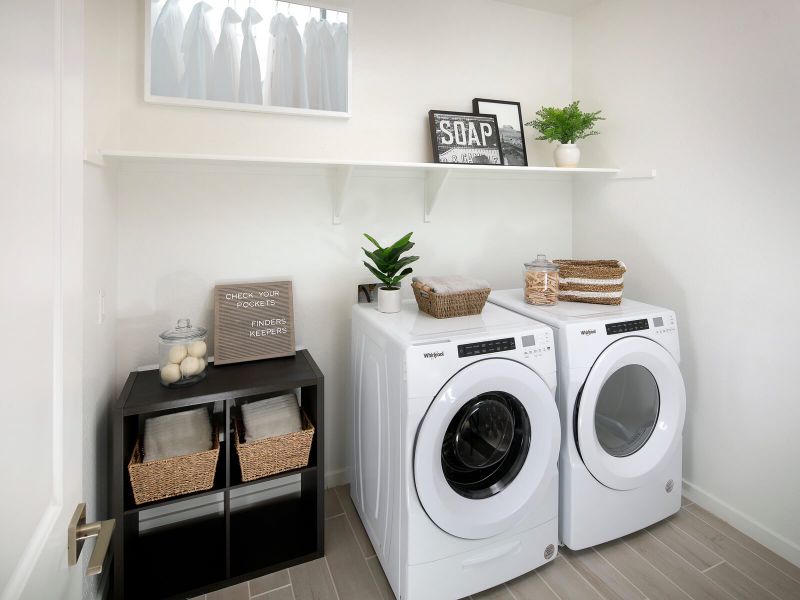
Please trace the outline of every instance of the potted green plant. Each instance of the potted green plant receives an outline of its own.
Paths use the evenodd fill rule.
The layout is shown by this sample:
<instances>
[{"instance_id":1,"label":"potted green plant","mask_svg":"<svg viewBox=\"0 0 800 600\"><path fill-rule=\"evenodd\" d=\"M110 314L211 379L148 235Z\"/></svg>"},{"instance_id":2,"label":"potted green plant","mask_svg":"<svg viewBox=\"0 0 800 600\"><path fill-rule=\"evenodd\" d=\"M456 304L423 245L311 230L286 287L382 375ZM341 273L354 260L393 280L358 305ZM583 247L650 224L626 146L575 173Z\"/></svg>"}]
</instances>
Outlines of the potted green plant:
<instances>
[{"instance_id":1,"label":"potted green plant","mask_svg":"<svg viewBox=\"0 0 800 600\"><path fill-rule=\"evenodd\" d=\"M363 260L363 263L371 273L377 277L384 285L378 289L378 310L385 313L395 313L400 311L401 304L400 287L401 280L413 271L408 265L418 260L419 256L401 256L416 244L410 241L413 231L404 236L393 244L387 247L383 247L371 236L365 233L364 236L376 247L372 252L362 247L365 254L374 264L374 266Z\"/></svg>"},{"instance_id":2,"label":"potted green plant","mask_svg":"<svg viewBox=\"0 0 800 600\"><path fill-rule=\"evenodd\" d=\"M579 109L579 101L575 101L563 108L549 107L542 107L536 114L537 118L525 124L540 132L540 136L535 139L539 140L554 141L560 142L554 152L554 159L557 167L577 167L580 160L580 150L576 144L577 140L599 134L594 129L596 122L605 118L600 116L601 111L591 112L584 112Z\"/></svg>"}]
</instances>

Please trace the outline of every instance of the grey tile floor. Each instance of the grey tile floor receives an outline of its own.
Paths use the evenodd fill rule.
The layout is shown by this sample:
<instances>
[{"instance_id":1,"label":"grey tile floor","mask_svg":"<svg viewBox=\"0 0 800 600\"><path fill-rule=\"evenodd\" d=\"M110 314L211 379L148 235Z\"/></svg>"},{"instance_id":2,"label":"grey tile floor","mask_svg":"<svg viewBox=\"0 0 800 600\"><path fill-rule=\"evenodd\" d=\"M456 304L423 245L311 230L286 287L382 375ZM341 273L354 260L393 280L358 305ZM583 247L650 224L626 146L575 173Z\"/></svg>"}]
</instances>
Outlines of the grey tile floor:
<instances>
[{"instance_id":1,"label":"grey tile floor","mask_svg":"<svg viewBox=\"0 0 800 600\"><path fill-rule=\"evenodd\" d=\"M800 568L785 560L697 505L685 500L681 511L665 521L619 540L578 552L562 548L557 559L538 570L473 596L475 600L779 600L800 600ZM326 491L326 557L207 595L204 600L395 600L369 540L353 506L346 486Z\"/></svg>"}]
</instances>

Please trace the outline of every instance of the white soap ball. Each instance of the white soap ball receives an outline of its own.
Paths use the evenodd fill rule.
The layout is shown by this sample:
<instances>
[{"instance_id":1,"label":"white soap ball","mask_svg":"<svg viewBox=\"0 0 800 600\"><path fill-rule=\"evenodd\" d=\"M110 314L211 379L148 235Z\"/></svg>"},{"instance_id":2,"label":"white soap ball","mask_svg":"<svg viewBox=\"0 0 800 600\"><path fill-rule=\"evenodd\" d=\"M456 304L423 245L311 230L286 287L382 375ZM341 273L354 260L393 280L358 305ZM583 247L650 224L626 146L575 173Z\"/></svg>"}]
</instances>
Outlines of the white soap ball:
<instances>
[{"instance_id":1,"label":"white soap ball","mask_svg":"<svg viewBox=\"0 0 800 600\"><path fill-rule=\"evenodd\" d=\"M165 384L169 384L177 382L181 377L181 370L179 365L170 363L161 368L160 373L161 379Z\"/></svg>"},{"instance_id":2,"label":"white soap ball","mask_svg":"<svg viewBox=\"0 0 800 600\"><path fill-rule=\"evenodd\" d=\"M194 375L199 372L200 360L195 357L188 356L184 358L180 365L180 371L184 377L189 377Z\"/></svg>"},{"instance_id":3,"label":"white soap ball","mask_svg":"<svg viewBox=\"0 0 800 600\"><path fill-rule=\"evenodd\" d=\"M177 365L181 363L187 355L187 349L185 345L180 344L172 346L169 350L168 357L169 362Z\"/></svg>"},{"instance_id":4,"label":"white soap ball","mask_svg":"<svg viewBox=\"0 0 800 600\"><path fill-rule=\"evenodd\" d=\"M207 346L205 342L201 340L199 340L191 343L188 347L188 355L194 357L200 358L204 358L207 350Z\"/></svg>"}]
</instances>

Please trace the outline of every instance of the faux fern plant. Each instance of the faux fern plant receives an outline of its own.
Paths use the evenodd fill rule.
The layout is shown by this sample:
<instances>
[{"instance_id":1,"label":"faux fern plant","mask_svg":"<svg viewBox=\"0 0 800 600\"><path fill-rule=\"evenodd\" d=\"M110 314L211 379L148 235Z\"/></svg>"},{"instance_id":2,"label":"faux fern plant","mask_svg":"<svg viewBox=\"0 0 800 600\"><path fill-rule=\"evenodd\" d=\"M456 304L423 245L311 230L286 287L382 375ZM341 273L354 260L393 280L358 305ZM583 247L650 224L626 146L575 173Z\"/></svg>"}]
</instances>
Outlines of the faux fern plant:
<instances>
[{"instance_id":1,"label":"faux fern plant","mask_svg":"<svg viewBox=\"0 0 800 600\"><path fill-rule=\"evenodd\" d=\"M563 144L574 144L577 140L600 134L594 129L596 122L605 118L600 116L602 111L590 112L584 112L579 109L579 101L575 101L563 108L549 107L542 107L536 114L537 118L525 124L541 132L536 140L557 141Z\"/></svg>"},{"instance_id":2,"label":"faux fern plant","mask_svg":"<svg viewBox=\"0 0 800 600\"><path fill-rule=\"evenodd\" d=\"M362 261L367 269L385 285L383 289L398 290L402 279L413 272L408 265L418 260L419 256L401 256L416 244L410 241L413 231L401 238L393 244L387 247L383 247L371 236L365 233L364 236L376 247L372 252L362 247L365 254L375 265L371 265L366 261Z\"/></svg>"}]
</instances>

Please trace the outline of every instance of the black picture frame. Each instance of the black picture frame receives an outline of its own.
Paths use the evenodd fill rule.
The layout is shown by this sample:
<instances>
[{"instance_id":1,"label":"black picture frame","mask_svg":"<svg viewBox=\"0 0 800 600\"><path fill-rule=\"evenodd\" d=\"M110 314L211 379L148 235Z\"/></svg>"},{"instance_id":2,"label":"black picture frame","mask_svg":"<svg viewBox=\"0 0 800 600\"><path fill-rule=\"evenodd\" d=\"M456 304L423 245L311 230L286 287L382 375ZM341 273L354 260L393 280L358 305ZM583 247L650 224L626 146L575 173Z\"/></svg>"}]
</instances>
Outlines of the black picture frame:
<instances>
[{"instance_id":1,"label":"black picture frame","mask_svg":"<svg viewBox=\"0 0 800 600\"><path fill-rule=\"evenodd\" d=\"M499 129L496 116L464 112L444 110L429 110L429 122L434 162L452 164L473 164L498 166L503 166L503 155ZM437 123L441 121L443 116L452 117L454 131L456 123L471 123L474 127L464 126L464 132L472 140L472 132L478 134L478 142L488 142L475 146L468 144L444 143L437 134ZM490 123L492 128L488 141L483 126L479 134L474 123ZM456 131L450 137L456 143ZM477 160L464 160L470 155Z\"/></svg>"},{"instance_id":2,"label":"black picture frame","mask_svg":"<svg viewBox=\"0 0 800 600\"><path fill-rule=\"evenodd\" d=\"M512 106L516 106L516 119L518 128L512 127L515 133L504 135L504 124L498 117L498 130L500 134L504 160L504 166L528 166L527 152L524 131L524 123L522 119L520 102L480 98L474 98L473 103L473 111L477 114L494 114L497 118L499 110L493 113L491 105L501 105L497 108ZM509 117L507 110L501 112L505 113L505 118Z\"/></svg>"}]
</instances>

